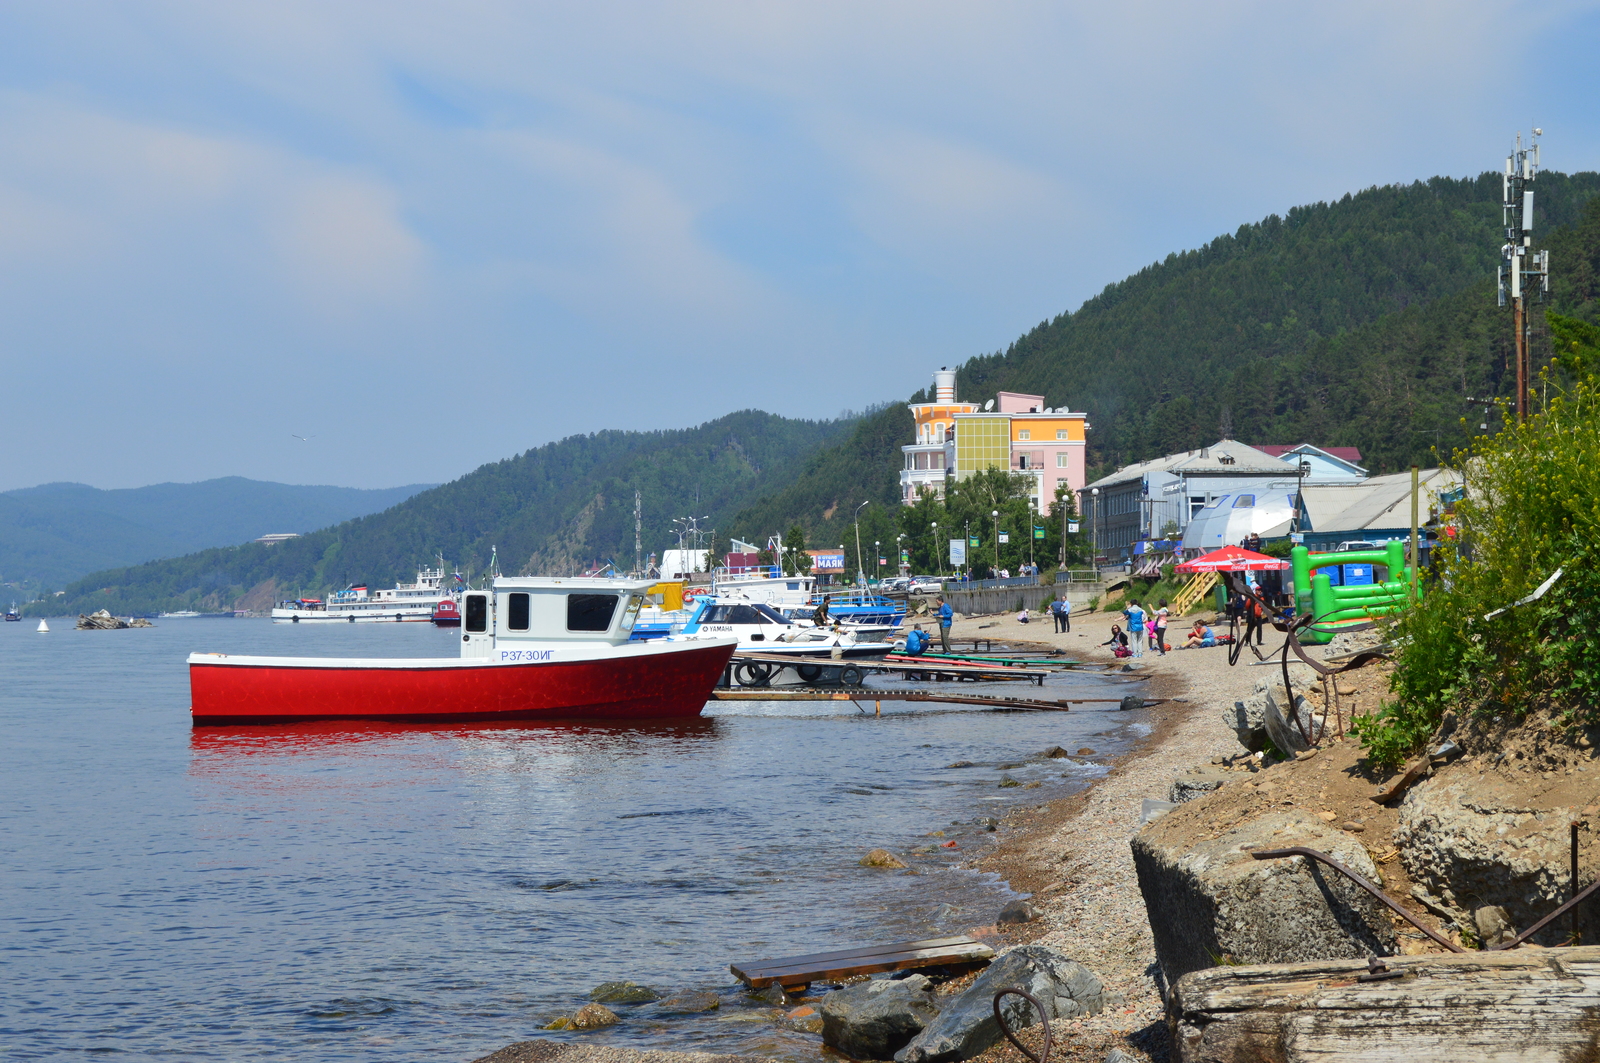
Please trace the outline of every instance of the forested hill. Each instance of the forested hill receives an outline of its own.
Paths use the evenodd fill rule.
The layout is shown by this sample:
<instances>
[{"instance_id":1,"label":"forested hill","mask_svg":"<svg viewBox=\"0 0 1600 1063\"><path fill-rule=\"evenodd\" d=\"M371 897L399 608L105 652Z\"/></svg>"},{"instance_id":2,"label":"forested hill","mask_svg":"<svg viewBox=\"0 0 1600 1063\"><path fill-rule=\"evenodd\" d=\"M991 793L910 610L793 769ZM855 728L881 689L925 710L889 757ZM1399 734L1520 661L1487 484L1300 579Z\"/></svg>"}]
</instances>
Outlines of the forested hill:
<instances>
[{"instance_id":1,"label":"forested hill","mask_svg":"<svg viewBox=\"0 0 1600 1063\"><path fill-rule=\"evenodd\" d=\"M701 527L718 527L725 542L729 517L757 497L786 487L799 475L810 455L849 432L853 421L798 421L746 410L691 429L655 432L610 431L571 437L480 468L457 480L417 495L392 508L272 546L250 544L97 573L68 586L65 595L29 605L29 613L72 614L103 608L123 614L183 609L259 608L300 592L323 592L358 580L382 587L410 577L439 553L467 574L485 572L493 547L506 574L574 574L593 561L612 558L624 569L633 564L635 489L641 493L645 550L659 552L669 540L673 516L711 516Z\"/></svg>"},{"instance_id":2,"label":"forested hill","mask_svg":"<svg viewBox=\"0 0 1600 1063\"><path fill-rule=\"evenodd\" d=\"M1432 460L1434 446L1448 453L1482 417L1465 399L1509 393L1510 313L1495 306L1494 284L1501 233L1499 174L1470 180L1445 178L1368 190L1268 218L1192 251L1174 254L1109 287L1077 310L1040 323L1002 352L971 358L957 372L961 398L982 401L1002 390L1042 393L1047 404L1089 412L1091 466L1105 469L1215 442L1226 422L1243 442L1357 445L1374 472ZM901 407L862 421L848 442L816 455L806 476L743 513L734 528L767 528L798 518L825 541L840 541L850 504L872 497L886 515L897 501L898 446L911 440L910 418ZM1595 321L1595 279L1600 264L1600 174L1539 174L1537 242L1552 247L1553 308ZM1535 315L1535 345L1544 344L1541 315ZM893 537L891 527L873 525L873 538Z\"/></svg>"}]
</instances>

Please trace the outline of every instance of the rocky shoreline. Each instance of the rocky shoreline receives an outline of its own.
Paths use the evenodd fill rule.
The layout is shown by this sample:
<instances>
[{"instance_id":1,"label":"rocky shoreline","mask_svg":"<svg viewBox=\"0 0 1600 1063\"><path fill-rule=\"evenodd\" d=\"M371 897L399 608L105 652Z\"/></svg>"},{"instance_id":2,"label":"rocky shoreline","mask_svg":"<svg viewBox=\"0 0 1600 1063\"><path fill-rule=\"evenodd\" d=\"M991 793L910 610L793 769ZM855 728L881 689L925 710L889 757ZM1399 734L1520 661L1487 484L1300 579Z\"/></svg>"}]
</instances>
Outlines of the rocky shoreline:
<instances>
[{"instance_id":1,"label":"rocky shoreline","mask_svg":"<svg viewBox=\"0 0 1600 1063\"><path fill-rule=\"evenodd\" d=\"M1070 797L1014 808L988 837L997 843L966 865L997 876L1028 898L1026 920L997 922L970 928L999 951L1034 943L1071 958L1098 978L1102 988L1099 1014L1057 1020L1054 1059L1103 1061L1112 1048L1122 1048L1133 1060L1151 1058L1139 1051L1161 1022L1162 1000L1153 979L1153 947L1127 844L1137 828L1143 798L1166 798L1174 776L1214 755L1238 750L1237 742L1210 704L1255 681L1255 675L1229 676L1225 650L1188 651L1133 661L1129 672L1098 645L1116 614L1078 615L1073 632L1053 636L1046 623L1018 624L1011 616L958 619L952 635L1054 645L1129 684L1130 691L1166 702L1146 710L1151 732L1109 764L1110 772ZM577 1063L667 1063L667 1056L689 1063L701 1053L675 1053L557 1042L524 1042L483 1058L479 1063L569 1059ZM821 1031L821 999L798 1001L780 1023L799 1029ZM972 975L935 986L933 991L944 1006L972 983ZM979 1058L1023 1059L1005 1043Z\"/></svg>"}]
</instances>

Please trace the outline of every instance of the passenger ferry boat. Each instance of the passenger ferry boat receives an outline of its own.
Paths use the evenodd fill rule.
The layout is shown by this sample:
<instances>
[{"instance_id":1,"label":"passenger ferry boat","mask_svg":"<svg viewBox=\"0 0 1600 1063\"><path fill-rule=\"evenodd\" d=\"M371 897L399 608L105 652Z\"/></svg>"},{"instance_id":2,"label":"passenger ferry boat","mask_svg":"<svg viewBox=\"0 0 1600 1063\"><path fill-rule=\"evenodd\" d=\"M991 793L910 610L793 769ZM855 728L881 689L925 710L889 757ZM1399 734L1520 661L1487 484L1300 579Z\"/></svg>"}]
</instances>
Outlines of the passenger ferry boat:
<instances>
[{"instance_id":1,"label":"passenger ferry boat","mask_svg":"<svg viewBox=\"0 0 1600 1063\"><path fill-rule=\"evenodd\" d=\"M14 601L4 615L5 622L21 622L21 617L15 602Z\"/></svg>"},{"instance_id":2,"label":"passenger ferry boat","mask_svg":"<svg viewBox=\"0 0 1600 1063\"><path fill-rule=\"evenodd\" d=\"M631 641L630 635L653 580L503 577L494 579L491 590L464 592L459 658L295 658L196 653L189 656L193 724L206 725L275 723L321 719L368 719L410 722L482 720L641 720L698 717L738 644L732 635L707 635L691 640Z\"/></svg>"},{"instance_id":3,"label":"passenger ferry boat","mask_svg":"<svg viewBox=\"0 0 1600 1063\"><path fill-rule=\"evenodd\" d=\"M394 588L371 591L365 584L356 584L334 594L328 601L306 598L284 601L271 611L272 621L282 623L318 622L424 622L434 620L435 609L442 599L455 597L445 585L446 576L442 567L419 569L413 584L397 584Z\"/></svg>"}]
</instances>

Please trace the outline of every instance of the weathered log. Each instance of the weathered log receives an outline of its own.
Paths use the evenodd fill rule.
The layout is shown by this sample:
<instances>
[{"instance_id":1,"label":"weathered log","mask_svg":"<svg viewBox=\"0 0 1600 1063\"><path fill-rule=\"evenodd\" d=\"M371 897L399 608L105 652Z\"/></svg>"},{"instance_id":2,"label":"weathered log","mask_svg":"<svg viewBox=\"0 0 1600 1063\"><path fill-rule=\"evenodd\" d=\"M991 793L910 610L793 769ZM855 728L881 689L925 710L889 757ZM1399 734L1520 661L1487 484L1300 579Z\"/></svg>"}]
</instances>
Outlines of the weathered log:
<instances>
[{"instance_id":1,"label":"weathered log","mask_svg":"<svg viewBox=\"0 0 1600 1063\"><path fill-rule=\"evenodd\" d=\"M1404 1060L1408 1063L1463 1063L1467 1061L1517 1061L1521 1063L1571 1063L1600 1060L1600 947L1582 947L1385 958L1386 973L1400 972L1402 977L1360 982L1370 972L1365 962L1341 960L1206 969L1178 980L1168 1001L1176 1058L1183 1063L1260 1063L1314 1060L1318 1063L1373 1063L1378 1060Z\"/></svg>"}]
</instances>

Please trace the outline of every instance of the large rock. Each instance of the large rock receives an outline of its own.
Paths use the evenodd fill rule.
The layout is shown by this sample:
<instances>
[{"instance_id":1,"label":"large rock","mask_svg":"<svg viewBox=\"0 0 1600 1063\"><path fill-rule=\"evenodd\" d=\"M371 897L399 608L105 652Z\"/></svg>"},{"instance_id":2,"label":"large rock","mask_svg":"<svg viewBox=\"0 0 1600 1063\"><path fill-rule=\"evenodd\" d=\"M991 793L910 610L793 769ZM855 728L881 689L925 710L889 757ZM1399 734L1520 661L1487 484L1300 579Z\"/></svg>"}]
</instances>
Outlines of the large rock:
<instances>
[{"instance_id":1,"label":"large rock","mask_svg":"<svg viewBox=\"0 0 1600 1063\"><path fill-rule=\"evenodd\" d=\"M631 981L612 981L603 983L591 990L589 996L591 1001L602 1004L641 1004L659 1000L662 994L651 988Z\"/></svg>"},{"instance_id":2,"label":"large rock","mask_svg":"<svg viewBox=\"0 0 1600 1063\"><path fill-rule=\"evenodd\" d=\"M890 1060L940 1012L927 978L918 974L899 980L874 980L844 988L828 994L821 1005L823 1044L855 1059Z\"/></svg>"},{"instance_id":3,"label":"large rock","mask_svg":"<svg viewBox=\"0 0 1600 1063\"><path fill-rule=\"evenodd\" d=\"M871 850L859 860L860 866L888 869L903 869L907 867L906 863L885 849L877 848Z\"/></svg>"},{"instance_id":4,"label":"large rock","mask_svg":"<svg viewBox=\"0 0 1600 1063\"><path fill-rule=\"evenodd\" d=\"M76 623L76 630L107 630L126 629L130 627L128 622L112 616L107 610L102 609L92 614L86 615L80 614Z\"/></svg>"},{"instance_id":5,"label":"large rock","mask_svg":"<svg viewBox=\"0 0 1600 1063\"><path fill-rule=\"evenodd\" d=\"M1287 811L1270 813L1216 837L1195 834L1195 826L1166 816L1154 820L1132 839L1133 856L1161 968L1169 986L1185 974L1224 963L1280 963L1392 953L1395 934L1384 907L1341 874L1301 856L1258 862L1245 848L1272 849L1301 845L1324 851L1375 882L1380 876L1365 848L1355 839L1304 813Z\"/></svg>"},{"instance_id":6,"label":"large rock","mask_svg":"<svg viewBox=\"0 0 1600 1063\"><path fill-rule=\"evenodd\" d=\"M1457 770L1429 779L1411 789L1402 802L1395 838L1408 876L1451 906L1464 911L1492 905L1505 909L1511 926L1529 927L1570 896L1570 823L1588 819L1581 807L1551 804L1536 797L1541 780L1517 781L1495 773L1467 773ZM1584 941L1594 941L1600 930L1600 913L1592 903L1578 909L1578 928ZM1580 832L1580 883L1587 885L1596 876L1590 832ZM1535 942L1549 947L1566 940L1570 922L1565 917L1533 937Z\"/></svg>"},{"instance_id":7,"label":"large rock","mask_svg":"<svg viewBox=\"0 0 1600 1063\"><path fill-rule=\"evenodd\" d=\"M684 990L663 998L656 1002L654 1009L656 1014L693 1014L719 1009L721 1002L720 998L716 993L703 990Z\"/></svg>"},{"instance_id":8,"label":"large rock","mask_svg":"<svg viewBox=\"0 0 1600 1063\"><path fill-rule=\"evenodd\" d=\"M994 994L1004 988L1022 988L1040 1001L1047 1013L1042 1019L1075 1018L1099 1013L1104 1007L1104 989L1099 979L1085 967L1056 950L1040 945L1025 945L1003 954L979 975L968 989L945 1005L939 1016L894 1057L898 1063L937 1063L969 1059L998 1042L1004 1036L994 1018L993 1003ZM1042 1021L1025 999L1010 994L1000 1005L1013 1031Z\"/></svg>"},{"instance_id":9,"label":"large rock","mask_svg":"<svg viewBox=\"0 0 1600 1063\"><path fill-rule=\"evenodd\" d=\"M1303 739L1284 739L1293 743L1294 748L1283 746L1270 734L1268 721L1269 715L1275 714L1283 718L1281 670L1276 670L1273 678L1258 679L1253 692L1245 699L1237 700L1222 712L1223 720L1234 732L1241 745L1251 752L1261 752L1267 748L1269 740L1285 752L1291 753L1306 748ZM1313 674L1307 666L1300 664L1290 667L1291 684L1297 689L1303 689L1313 681ZM1309 714L1310 708L1303 695L1296 694L1296 704L1298 709Z\"/></svg>"}]
</instances>

